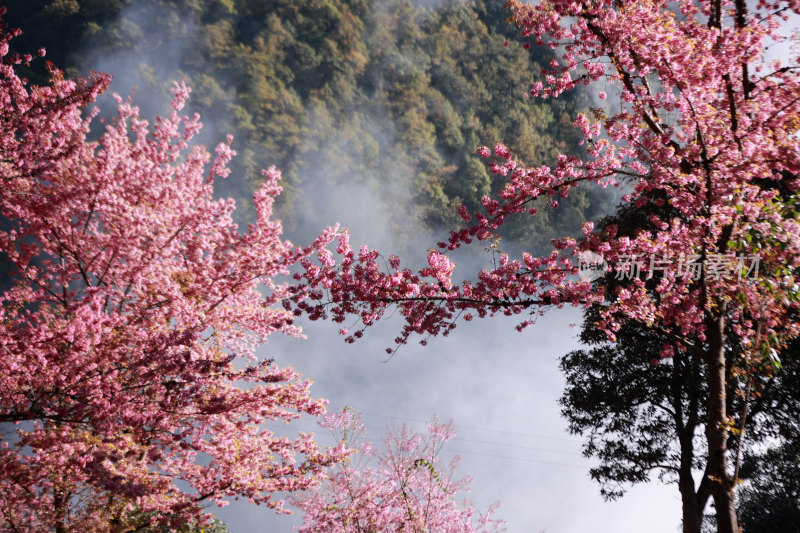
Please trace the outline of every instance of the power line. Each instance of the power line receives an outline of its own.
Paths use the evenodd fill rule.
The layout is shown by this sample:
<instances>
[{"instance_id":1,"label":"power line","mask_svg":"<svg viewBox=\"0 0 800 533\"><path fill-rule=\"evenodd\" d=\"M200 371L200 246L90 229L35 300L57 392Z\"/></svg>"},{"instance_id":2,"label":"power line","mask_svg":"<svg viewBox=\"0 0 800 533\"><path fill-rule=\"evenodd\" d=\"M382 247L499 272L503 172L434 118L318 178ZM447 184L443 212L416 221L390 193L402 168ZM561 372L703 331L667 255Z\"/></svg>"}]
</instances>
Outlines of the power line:
<instances>
[{"instance_id":1,"label":"power line","mask_svg":"<svg viewBox=\"0 0 800 533\"><path fill-rule=\"evenodd\" d=\"M457 450L447 446L442 450L450 453L481 456L490 457L503 460L553 465L574 468L586 469L586 465L580 465L548 461L526 457L524 458L473 451ZM465 438L456 436L453 440L518 449L575 456L573 452L506 443ZM487 432L513 434L539 438L562 440L574 442L579 439L571 439L540 435L530 433L500 430L489 430L473 427L471 428ZM408 419L400 417L370 413L362 413L363 415L411 422L425 423L421 420L417 419ZM312 430L294 425L286 425L282 429L292 428L296 430L317 433L317 430ZM384 432L385 428L365 424L363 428ZM333 439L332 436L323 432L318 435ZM457 425L456 427L470 428L470 426L463 426Z\"/></svg>"},{"instance_id":2,"label":"power line","mask_svg":"<svg viewBox=\"0 0 800 533\"><path fill-rule=\"evenodd\" d=\"M584 470L588 467L584 465L579 465L546 461L528 458L523 458L490 454L479 452L460 451L449 448L444 448L443 451L445 450L462 454L477 455L512 461L535 463L577 468Z\"/></svg>"},{"instance_id":3,"label":"power line","mask_svg":"<svg viewBox=\"0 0 800 533\"><path fill-rule=\"evenodd\" d=\"M501 442L477 440L455 436L452 440L482 444L494 445L495 446L515 448L534 451L539 451L567 455L575 457L575 452L556 450L531 446L520 445ZM380 431L384 431L384 428L368 425L364 425L364 428L368 429L372 429Z\"/></svg>"},{"instance_id":4,"label":"power line","mask_svg":"<svg viewBox=\"0 0 800 533\"><path fill-rule=\"evenodd\" d=\"M487 429L474 426L459 424L453 424L457 428L461 428L493 433L501 433L545 439L566 441L571 442L580 442L580 439L572 437L568 437L550 436L525 432L505 430L495 429ZM370 413L363 412L363 415L406 421L422 423L426 423L430 420L422 420Z\"/></svg>"},{"instance_id":5,"label":"power line","mask_svg":"<svg viewBox=\"0 0 800 533\"><path fill-rule=\"evenodd\" d=\"M538 451L574 456L574 452L559 450L555 450L544 448L512 444L478 440L463 438L457 436L452 439L468 442L471 442L483 444L488 444L492 445Z\"/></svg>"}]
</instances>

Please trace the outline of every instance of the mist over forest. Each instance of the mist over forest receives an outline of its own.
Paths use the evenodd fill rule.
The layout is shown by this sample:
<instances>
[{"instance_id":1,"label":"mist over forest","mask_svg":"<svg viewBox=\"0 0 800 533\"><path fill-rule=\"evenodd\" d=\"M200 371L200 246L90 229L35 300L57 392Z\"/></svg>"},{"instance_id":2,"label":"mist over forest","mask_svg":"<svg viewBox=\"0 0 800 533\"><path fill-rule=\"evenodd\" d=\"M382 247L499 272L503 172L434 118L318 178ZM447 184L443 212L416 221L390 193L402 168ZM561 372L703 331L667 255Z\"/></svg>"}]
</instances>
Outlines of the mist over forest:
<instances>
[{"instance_id":1,"label":"mist over forest","mask_svg":"<svg viewBox=\"0 0 800 533\"><path fill-rule=\"evenodd\" d=\"M386 454L394 444L379 433L391 422L421 433L434 412L456 428L432 425L448 436L431 457L408 457L398 474L428 474L426 489L445 487L443 463L464 454L459 473L475 477L469 502L445 493L441 521L472 523L514 532L793 533L800 531L800 336L798 146L800 91L796 53L798 2L651 1L536 2L491 0L10 0L2 20L23 34L2 34L3 100L1 176L8 187L0 223L1 344L11 361L0 374L18 396L0 424L20 426L4 444L11 465L28 476L29 449L54 450L28 488L11 475L0 481L24 496L7 499L0 527L32 517L61 531L70 514L122 531L285 531L335 515L345 507L312 498L325 491L336 500L335 471L352 487L344 437L313 425L327 413L363 413L363 432ZM417 519L403 481L399 491L353 503L358 512L398 496L405 526ZM166 448L185 460L155 491L134 479L160 476ZM292 389L291 416L270 412L283 385ZM220 421L223 436L191 432L196 417ZM71 462L74 476L75 493L57 485L62 462ZM246 473L238 453L252 443L259 466ZM178 113L199 114L203 126L196 138L189 119L182 134ZM117 397L149 408L150 421L119 406ZM271 489L272 472L300 464L278 489ZM41 420L52 441L28 445ZM293 518L263 507L285 498ZM204 155L194 142L217 154L206 177ZM157 437L153 428L172 415L177 420ZM249 410L249 393L265 395L258 407ZM111 414L86 423L100 404ZM77 445L60 441L74 425ZM39 410L54 398L55 416ZM45 59L23 56L43 46ZM112 474L119 461L134 473ZM100 117L85 126L92 104ZM141 115L119 103L129 98ZM586 279L586 254L595 262ZM97 394L92 379L109 386Z\"/></svg>"},{"instance_id":2,"label":"mist over forest","mask_svg":"<svg viewBox=\"0 0 800 533\"><path fill-rule=\"evenodd\" d=\"M215 182L216 195L236 198L238 222L246 225L253 217L251 194L262 181L261 170L275 165L284 173L277 208L287 236L300 245L312 241L325 226L340 223L352 232L354 240L424 261L424 251L462 222L455 208L464 203L471 212L481 208L481 197L498 193L505 180L491 173L476 148L504 141L520 161L533 165L555 165L559 153L584 155L573 120L577 113L599 103L583 89L548 100L528 98L529 89L556 52L526 45L501 1L491 0L127 0L19 0L6 2L8 23L24 32L10 44L19 51L46 47L48 59L69 77L86 76L91 70L110 73L115 81L97 102L105 119L115 107L111 91L132 99L147 118L168 114L173 80L184 80L193 89L186 111L199 113L204 127L198 139L210 148L233 134L232 176ZM512 334L508 323L467 333L457 347L460 363L447 356L451 349L440 344L438 357L412 346L388 366L381 354L398 326L391 325L355 348L344 345L334 329L306 323L307 342L273 339L265 353L315 379L315 392L332 400L331 409L351 405L386 416L423 421L436 411L460 424L526 431L528 424L543 428L532 432L545 438L505 434L502 442L521 449L538 445L534 458L512 459L503 445L478 443L499 438L494 432L459 429L466 460L463 470L477 477L473 497L482 508L501 498L517 528L538 528L559 523L581 528L552 501L547 515L524 516L529 496L545 502L561 493L546 487L508 494L533 466L545 477L563 479L565 492L597 493L574 461L565 466L565 445L577 457L576 440L561 433L554 398L560 383L553 358L574 345L557 346L554 332L539 341L540 356L549 361L530 384L531 364L512 355L525 340ZM612 213L620 196L617 189L578 189L555 210L540 200L538 216L513 218L502 229L502 250L550 251L550 238L579 233L582 222ZM234 532L266 526L284 531L300 522L241 505L215 511ZM464 272L489 266L492 257L482 246L455 255ZM495 402L496 390L475 394L489 378L515 406ZM47 73L41 60L28 72L33 81L45 82ZM369 417L372 439L380 440L374 428L399 419ZM487 360L480 352L499 342L504 356ZM529 414L523 397L540 404L538 415ZM556 443L561 450L542 454ZM435 394L443 378L448 385Z\"/></svg>"},{"instance_id":3,"label":"mist over forest","mask_svg":"<svg viewBox=\"0 0 800 533\"><path fill-rule=\"evenodd\" d=\"M586 91L575 91L552 100L527 99L528 90L556 53L536 46L526 50L501 1L483 0L410 1L398 0L163 1L28 0L8 3L10 23L25 32L13 44L20 48L45 46L48 59L74 77L95 70L113 74L112 90L127 97L135 86L134 100L146 117L166 112L165 106L173 80L186 80L193 90L189 109L200 113L204 127L201 140L211 146L234 134L233 178L217 184L219 195L232 195L245 207L263 169L275 165L283 171L284 189L278 210L291 238L301 243L314 237L324 225L340 222L346 227L369 227L368 220L382 219L360 237L370 244L390 233L397 251L408 251L424 237L429 240L458 224L457 205L478 210L482 196L497 194L504 180L491 174L475 148L504 141L523 163L553 166L559 153L582 154L573 117L593 104ZM509 221L502 235L526 247L546 251L550 238L579 232L582 221L611 213L618 197L615 190L576 191L557 210L541 209L538 215Z\"/></svg>"}]
</instances>

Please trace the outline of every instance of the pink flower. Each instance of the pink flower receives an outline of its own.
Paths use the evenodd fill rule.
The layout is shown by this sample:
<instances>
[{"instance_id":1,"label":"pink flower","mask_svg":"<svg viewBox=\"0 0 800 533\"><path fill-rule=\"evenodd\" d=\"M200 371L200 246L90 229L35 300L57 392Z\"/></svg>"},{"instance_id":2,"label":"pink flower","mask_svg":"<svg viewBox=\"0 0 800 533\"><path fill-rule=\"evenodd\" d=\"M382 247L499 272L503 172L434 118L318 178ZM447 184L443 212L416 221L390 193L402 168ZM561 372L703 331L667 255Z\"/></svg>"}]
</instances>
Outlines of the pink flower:
<instances>
[{"instance_id":1,"label":"pink flower","mask_svg":"<svg viewBox=\"0 0 800 533\"><path fill-rule=\"evenodd\" d=\"M511 156L511 152L503 143L499 143L495 146L494 151L496 156L505 159L509 159Z\"/></svg>"}]
</instances>

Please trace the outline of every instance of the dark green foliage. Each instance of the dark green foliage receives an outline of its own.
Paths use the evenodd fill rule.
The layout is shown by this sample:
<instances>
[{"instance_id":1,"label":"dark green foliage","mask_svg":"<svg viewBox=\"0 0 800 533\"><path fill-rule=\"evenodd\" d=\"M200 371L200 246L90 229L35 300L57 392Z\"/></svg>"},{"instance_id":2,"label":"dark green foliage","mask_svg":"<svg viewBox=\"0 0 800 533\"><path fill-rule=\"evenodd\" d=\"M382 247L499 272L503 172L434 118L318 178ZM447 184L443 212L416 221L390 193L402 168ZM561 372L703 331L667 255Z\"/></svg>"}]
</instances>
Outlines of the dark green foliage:
<instances>
[{"instance_id":1,"label":"dark green foliage","mask_svg":"<svg viewBox=\"0 0 800 533\"><path fill-rule=\"evenodd\" d=\"M744 525L744 533L800 533L800 444L794 443L770 449L763 453L748 459L743 466L742 475L747 481L739 493L739 502L740 519Z\"/></svg>"},{"instance_id":2,"label":"dark green foliage","mask_svg":"<svg viewBox=\"0 0 800 533\"><path fill-rule=\"evenodd\" d=\"M137 78L140 93L152 90L167 94L172 79L187 78L194 90L192 105L212 126L203 140L211 144L233 132L238 155L233 172L251 187L260 180L260 169L274 164L284 171L286 191L281 199L284 222L307 236L320 228L304 226L303 214L314 208L320 192L347 185L391 200L388 216L398 234L415 225L430 230L459 223L454 209L460 202L476 210L483 195L497 192L505 180L489 174L475 147L505 141L526 164L553 164L557 153L577 150L577 133L571 122L589 100L579 92L544 102L523 98L533 82L541 77L540 68L554 56L548 50L527 51L522 48L517 29L507 22L502 2L495 0L449 0L434 9L420 7L410 0L102 0L16 0L8 3L10 24L21 26L26 35L15 44L22 49L45 45L49 59L72 75L84 72L92 58L116 76ZM601 193L591 198L581 191L555 212L542 208L538 217L522 217L509 223L505 234L533 246L541 246L558 234L575 232L586 217L594 218L610 210ZM249 187L240 187L234 195L245 197Z\"/></svg>"},{"instance_id":3,"label":"dark green foliage","mask_svg":"<svg viewBox=\"0 0 800 533\"><path fill-rule=\"evenodd\" d=\"M613 500L623 495L626 486L649 481L652 474L659 474L664 481L675 481L680 461L677 428L681 429L699 453L694 466L702 468L703 444L702 433L698 424L701 420L706 391L702 388L703 378L697 357L683 353L668 361L655 367L650 361L662 346L659 336L646 331L630 329L621 332L619 345L572 352L562 358L561 367L565 374L567 385L561 400L562 414L567 418L571 432L587 436L583 454L599 459L599 464L590 470L591 477L600 483L602 496Z\"/></svg>"},{"instance_id":4,"label":"dark green foliage","mask_svg":"<svg viewBox=\"0 0 800 533\"><path fill-rule=\"evenodd\" d=\"M594 325L600 318L601 307L595 306L585 312L581 341L591 348L569 353L560 359L567 383L560 402L571 432L585 437L584 454L599 461L591 471L592 478L600 483L602 494L611 500L620 497L628 485L650 481L655 474L664 482L677 483L684 499L697 501L701 513L708 500L708 480L702 481L707 461L705 431L707 396L702 339L690 339L683 350L676 350L673 358L660 359L662 345L673 344L679 332L650 327L632 322L623 323L615 343L610 343ZM739 438L747 384L752 374L752 392L743 443L742 485L739 505L746 532L790 532L800 505L798 498L800 471L797 461L800 432L800 341L796 339L781 349L782 367L777 373L765 368L749 375L743 348L730 331L726 365L729 370L726 411L733 417L728 447L733 465ZM636 232L654 230L648 215L658 212L663 219L678 215L667 205L658 207L651 201L646 207L635 209L628 206L602 222L600 228L616 225L620 236L632 237ZM595 282L603 285L611 297L630 281L620 280L613 273ZM645 285L652 292L659 279L657 273ZM712 516L705 519L703 530L714 530ZM775 449L759 454L765 447L776 445Z\"/></svg>"},{"instance_id":5,"label":"dark green foliage","mask_svg":"<svg viewBox=\"0 0 800 533\"><path fill-rule=\"evenodd\" d=\"M626 486L648 481L654 473L665 481L676 481L682 461L685 468L703 468L705 451L702 431L707 393L701 356L695 352L677 350L673 358L662 361L659 356L662 346L669 341L668 332L659 332L635 323L623 323L615 343L611 343L593 325L600 320L601 306L594 306L585 312L581 341L593 348L571 352L562 357L560 366L566 377L566 386L560 402L571 432L586 436L584 455L599 459L599 465L591 469L591 476L601 484L601 492L607 499L615 499L623 495ZM603 219L600 229L615 225L619 236L633 237L637 232L653 229L649 217L654 205L651 201L645 208L634 209L627 205L614 216ZM627 281L617 279L613 272L595 282L603 286L611 298ZM648 282L650 289L659 281L655 278ZM668 207L657 208L666 216ZM688 454L681 457L682 447Z\"/></svg>"}]
</instances>

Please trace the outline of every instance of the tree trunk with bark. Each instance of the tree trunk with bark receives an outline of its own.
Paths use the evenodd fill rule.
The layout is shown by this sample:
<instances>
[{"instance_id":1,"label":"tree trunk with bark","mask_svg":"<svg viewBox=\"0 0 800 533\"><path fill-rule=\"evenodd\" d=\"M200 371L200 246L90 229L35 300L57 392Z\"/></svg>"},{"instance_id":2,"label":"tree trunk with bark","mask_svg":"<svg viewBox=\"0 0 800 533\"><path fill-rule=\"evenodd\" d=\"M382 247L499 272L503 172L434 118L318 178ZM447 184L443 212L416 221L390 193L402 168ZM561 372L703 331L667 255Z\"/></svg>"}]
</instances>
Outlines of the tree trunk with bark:
<instances>
[{"instance_id":1,"label":"tree trunk with bark","mask_svg":"<svg viewBox=\"0 0 800 533\"><path fill-rule=\"evenodd\" d=\"M706 432L708 448L708 474L710 482L710 490L716 508L717 526L718 533L739 533L738 523L733 492L734 482L727 469L727 456L728 418L726 404L726 368L724 338L724 319L720 316L707 318L708 351L706 355L708 390L708 398Z\"/></svg>"}]
</instances>

